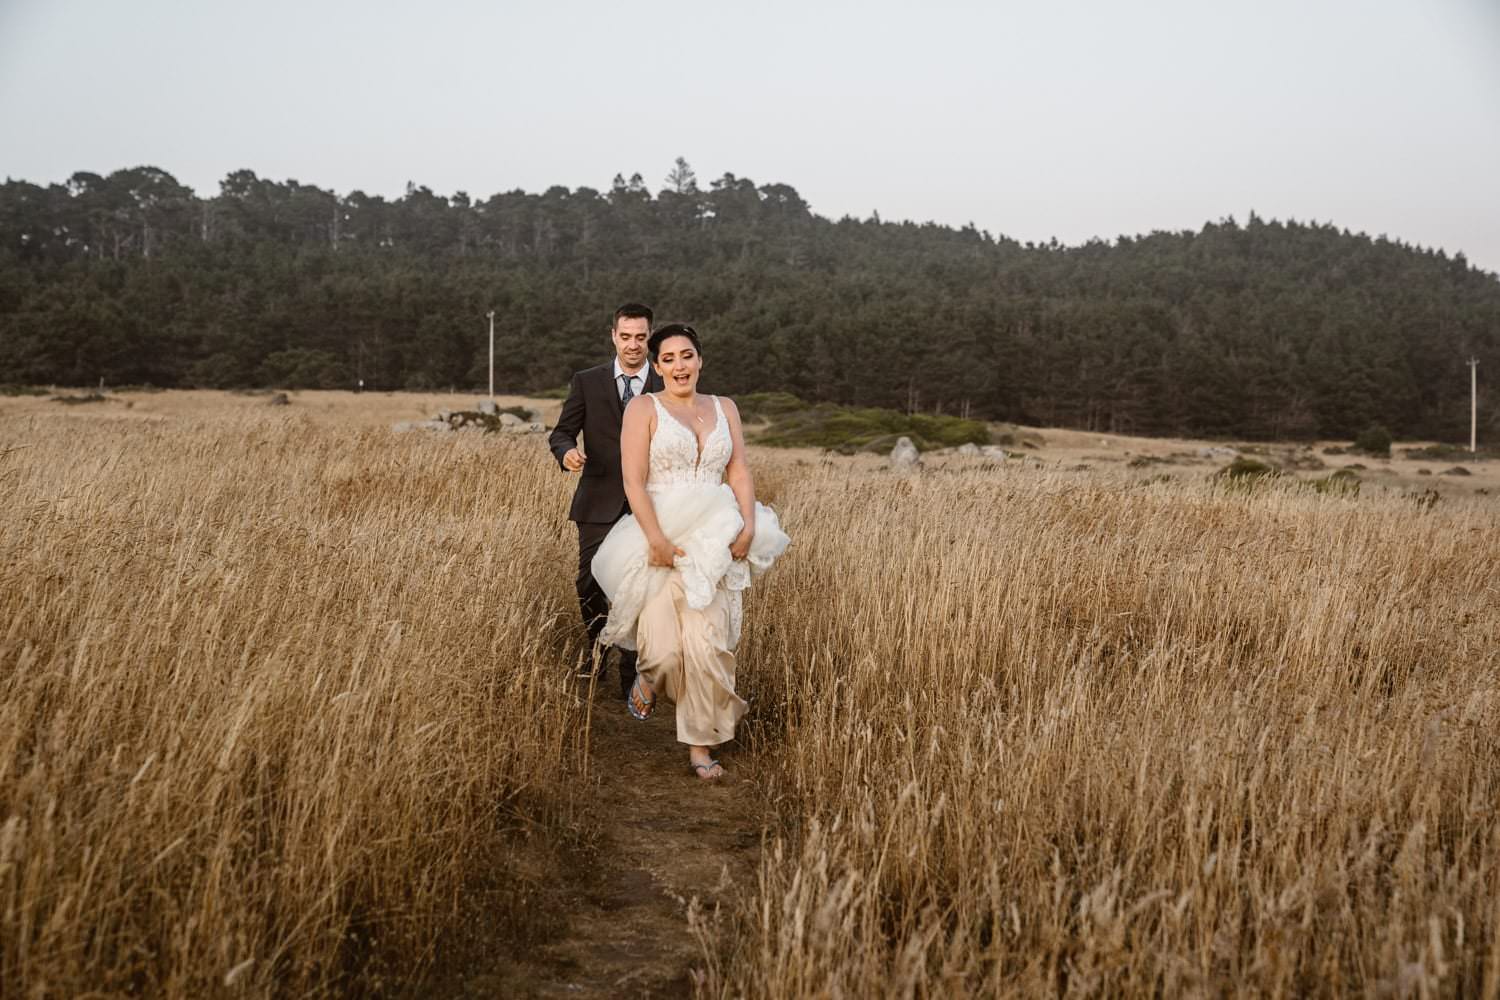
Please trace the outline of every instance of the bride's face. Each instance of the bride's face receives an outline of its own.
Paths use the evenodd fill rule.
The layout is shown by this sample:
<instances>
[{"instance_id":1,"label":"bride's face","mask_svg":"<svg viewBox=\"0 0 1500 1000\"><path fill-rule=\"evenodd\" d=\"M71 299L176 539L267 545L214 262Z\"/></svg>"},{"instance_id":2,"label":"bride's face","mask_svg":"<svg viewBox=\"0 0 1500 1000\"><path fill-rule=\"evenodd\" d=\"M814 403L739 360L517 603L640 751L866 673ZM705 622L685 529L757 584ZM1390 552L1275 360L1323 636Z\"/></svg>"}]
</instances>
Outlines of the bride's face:
<instances>
[{"instance_id":1,"label":"bride's face","mask_svg":"<svg viewBox=\"0 0 1500 1000\"><path fill-rule=\"evenodd\" d=\"M689 395L695 391L702 367L701 356L689 338L684 336L674 336L666 339L659 344L656 368L663 379L667 393L674 395Z\"/></svg>"}]
</instances>

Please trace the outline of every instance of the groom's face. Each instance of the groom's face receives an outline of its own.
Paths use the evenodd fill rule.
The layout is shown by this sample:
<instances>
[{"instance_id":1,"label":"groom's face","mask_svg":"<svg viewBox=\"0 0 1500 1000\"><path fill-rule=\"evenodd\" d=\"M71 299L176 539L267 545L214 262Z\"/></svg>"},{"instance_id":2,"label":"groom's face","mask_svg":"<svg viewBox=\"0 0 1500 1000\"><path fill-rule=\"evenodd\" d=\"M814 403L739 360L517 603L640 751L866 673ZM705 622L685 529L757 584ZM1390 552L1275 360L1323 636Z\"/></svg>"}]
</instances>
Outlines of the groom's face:
<instances>
[{"instance_id":1,"label":"groom's face","mask_svg":"<svg viewBox=\"0 0 1500 1000\"><path fill-rule=\"evenodd\" d=\"M645 362L647 350L647 343L650 334L649 323L644 317L622 317L617 321L612 333L612 338L618 359L622 367L632 372L640 368Z\"/></svg>"}]
</instances>

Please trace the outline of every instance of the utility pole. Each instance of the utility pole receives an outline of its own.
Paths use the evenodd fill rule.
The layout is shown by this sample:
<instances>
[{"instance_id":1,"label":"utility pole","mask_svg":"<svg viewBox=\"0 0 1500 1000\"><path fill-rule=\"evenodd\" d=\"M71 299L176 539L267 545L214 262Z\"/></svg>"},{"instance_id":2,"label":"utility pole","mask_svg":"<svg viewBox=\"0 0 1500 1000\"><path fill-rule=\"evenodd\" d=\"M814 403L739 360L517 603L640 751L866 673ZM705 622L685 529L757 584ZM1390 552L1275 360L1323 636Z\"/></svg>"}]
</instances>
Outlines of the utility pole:
<instances>
[{"instance_id":1,"label":"utility pole","mask_svg":"<svg viewBox=\"0 0 1500 1000\"><path fill-rule=\"evenodd\" d=\"M1470 446L1471 454L1477 454L1477 366L1479 362L1477 358L1471 358L1467 363L1471 369L1471 439Z\"/></svg>"},{"instance_id":2,"label":"utility pole","mask_svg":"<svg viewBox=\"0 0 1500 1000\"><path fill-rule=\"evenodd\" d=\"M486 314L489 321L489 397L492 402L494 401L494 327L495 311L491 310Z\"/></svg>"}]
</instances>

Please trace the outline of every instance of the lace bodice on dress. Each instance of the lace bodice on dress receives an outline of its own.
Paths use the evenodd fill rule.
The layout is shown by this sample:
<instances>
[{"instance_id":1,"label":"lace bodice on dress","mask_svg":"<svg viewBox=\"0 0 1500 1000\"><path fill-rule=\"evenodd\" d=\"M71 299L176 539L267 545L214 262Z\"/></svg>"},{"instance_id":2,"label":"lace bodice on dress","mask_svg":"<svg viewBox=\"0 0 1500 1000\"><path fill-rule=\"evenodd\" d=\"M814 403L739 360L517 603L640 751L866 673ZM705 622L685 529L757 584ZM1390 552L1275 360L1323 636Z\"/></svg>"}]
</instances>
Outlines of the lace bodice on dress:
<instances>
[{"instance_id":1,"label":"lace bodice on dress","mask_svg":"<svg viewBox=\"0 0 1500 1000\"><path fill-rule=\"evenodd\" d=\"M706 438L700 456L697 437L692 430L669 413L654 393L650 395L657 408L657 425L651 440L646 488L651 494L682 487L715 486L721 484L733 447L724 412L718 396L713 397L716 424Z\"/></svg>"}]
</instances>

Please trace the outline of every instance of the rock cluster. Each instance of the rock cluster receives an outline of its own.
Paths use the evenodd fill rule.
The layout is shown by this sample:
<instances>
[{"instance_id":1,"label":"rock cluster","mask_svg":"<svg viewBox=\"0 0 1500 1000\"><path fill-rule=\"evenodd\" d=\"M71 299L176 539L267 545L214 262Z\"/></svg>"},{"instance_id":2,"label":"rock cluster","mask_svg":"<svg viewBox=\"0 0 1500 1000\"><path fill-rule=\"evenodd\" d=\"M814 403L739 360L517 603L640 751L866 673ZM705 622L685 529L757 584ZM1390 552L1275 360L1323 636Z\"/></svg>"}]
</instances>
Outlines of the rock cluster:
<instances>
[{"instance_id":1,"label":"rock cluster","mask_svg":"<svg viewBox=\"0 0 1500 1000\"><path fill-rule=\"evenodd\" d=\"M909 437L901 436L890 453L890 466L892 470L901 473L909 473L919 470L922 466L921 454ZM1004 463L1010 456L1003 448L993 445L981 446L971 442L957 447L932 453L938 455L955 455L967 458L978 458L989 462Z\"/></svg>"},{"instance_id":2,"label":"rock cluster","mask_svg":"<svg viewBox=\"0 0 1500 1000\"><path fill-rule=\"evenodd\" d=\"M500 411L492 399L479 400L475 410L441 410L431 420L403 421L391 425L394 432L405 432L422 430L442 433L451 432L490 433L542 433L548 430L539 412L518 407ZM519 409L525 416L517 415Z\"/></svg>"},{"instance_id":3,"label":"rock cluster","mask_svg":"<svg viewBox=\"0 0 1500 1000\"><path fill-rule=\"evenodd\" d=\"M951 453L966 457L984 459L997 462L1004 462L1009 458L1009 454L1004 448L994 445L980 445L970 442L953 449Z\"/></svg>"}]
</instances>

